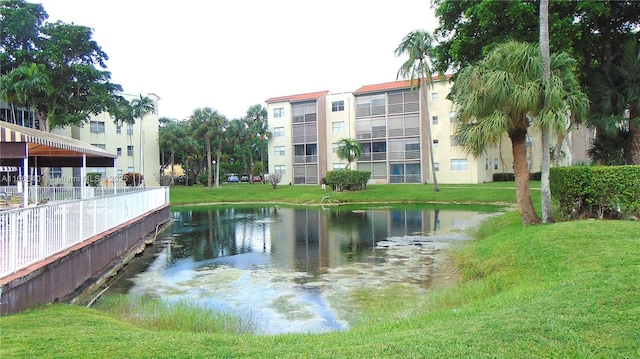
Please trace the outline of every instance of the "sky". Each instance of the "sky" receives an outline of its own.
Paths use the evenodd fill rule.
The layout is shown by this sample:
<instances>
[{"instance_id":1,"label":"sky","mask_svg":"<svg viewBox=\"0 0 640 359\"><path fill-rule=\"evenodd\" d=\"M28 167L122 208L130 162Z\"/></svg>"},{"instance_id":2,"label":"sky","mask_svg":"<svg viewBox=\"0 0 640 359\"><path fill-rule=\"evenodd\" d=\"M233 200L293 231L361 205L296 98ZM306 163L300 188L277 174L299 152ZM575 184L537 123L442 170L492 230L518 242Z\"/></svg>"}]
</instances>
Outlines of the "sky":
<instances>
[{"instance_id":1,"label":"sky","mask_svg":"<svg viewBox=\"0 0 640 359\"><path fill-rule=\"evenodd\" d=\"M160 97L158 108L160 117L187 119L196 108L210 107L230 119L243 117L250 106L264 103L268 98L327 90L333 93L352 92L365 85L396 81L397 70L408 57L395 57L394 51L407 33L418 29L432 31L438 26L429 0L235 0L193 0L171 1L143 0L27 0L34 3L41 3L48 14L50 22L61 21L93 28L95 41L110 58L106 63L112 82L123 86L123 93L136 95L153 93Z\"/></svg>"}]
</instances>

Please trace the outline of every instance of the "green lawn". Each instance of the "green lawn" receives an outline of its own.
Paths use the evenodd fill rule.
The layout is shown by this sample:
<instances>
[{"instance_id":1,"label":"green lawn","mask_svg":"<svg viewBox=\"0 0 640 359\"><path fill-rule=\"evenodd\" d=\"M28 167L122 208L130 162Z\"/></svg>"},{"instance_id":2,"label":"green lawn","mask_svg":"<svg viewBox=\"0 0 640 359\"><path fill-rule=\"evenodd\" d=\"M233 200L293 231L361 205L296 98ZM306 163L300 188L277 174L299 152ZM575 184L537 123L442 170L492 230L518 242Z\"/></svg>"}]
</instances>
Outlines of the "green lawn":
<instances>
[{"instance_id":1,"label":"green lawn","mask_svg":"<svg viewBox=\"0 0 640 359\"><path fill-rule=\"evenodd\" d=\"M0 318L0 357L120 357L313 358L416 358L532 358L551 357L574 358L639 358L640 352L640 223L632 221L578 221L522 227L517 211L512 211L484 223L477 233L478 238L457 252L452 252L460 282L455 287L439 289L421 297L404 296L402 291L392 288L381 293L361 293L345 299L358 306L360 314L349 331L324 334L260 336L214 332L196 328L163 330L133 324L95 309L63 304L48 305L34 310ZM443 187L437 196L456 196L461 203L477 198L485 199L477 202L496 203L504 201L502 197L487 200L482 192L501 193L498 185L471 186L468 193L464 186ZM403 186L371 186L370 190L394 193L394 197L405 198ZM301 190L301 196L318 196L305 186L292 186ZM203 196L216 190L195 189L206 203L213 198ZM182 190L172 190L172 199L178 197L190 204ZM239 185L237 191L248 190L250 185ZM417 185L415 191L430 188Z\"/></svg>"},{"instance_id":2,"label":"green lawn","mask_svg":"<svg viewBox=\"0 0 640 359\"><path fill-rule=\"evenodd\" d=\"M379 185L369 185L366 190L353 192L333 192L328 189L323 191L320 185L280 185L274 190L270 185L258 183L253 185L246 183L223 184L218 188L207 188L201 185L196 185L191 187L177 186L172 187L170 193L170 201L173 206L180 206L192 204L252 202L305 204L316 205L327 195L332 202L381 202L424 203L428 202L443 203L515 203L516 199L514 182L491 182L493 183L466 185L440 185L440 190L435 192L432 185L417 184ZM532 183L534 201L539 201L539 181Z\"/></svg>"}]
</instances>

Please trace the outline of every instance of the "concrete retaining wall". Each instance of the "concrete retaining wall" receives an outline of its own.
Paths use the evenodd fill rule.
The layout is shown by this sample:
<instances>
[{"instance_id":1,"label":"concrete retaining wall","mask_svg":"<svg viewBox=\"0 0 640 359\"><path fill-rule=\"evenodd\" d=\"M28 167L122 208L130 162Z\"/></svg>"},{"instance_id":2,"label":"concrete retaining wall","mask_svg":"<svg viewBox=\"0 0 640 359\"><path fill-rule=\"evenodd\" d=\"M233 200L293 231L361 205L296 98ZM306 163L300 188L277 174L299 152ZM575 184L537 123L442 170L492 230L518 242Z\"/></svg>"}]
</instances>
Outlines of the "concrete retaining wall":
<instances>
[{"instance_id":1,"label":"concrete retaining wall","mask_svg":"<svg viewBox=\"0 0 640 359\"><path fill-rule=\"evenodd\" d=\"M148 212L139 217L76 245L41 262L19 271L9 276L0 279L0 315L9 314L26 310L41 304L71 300L78 290L106 272L133 251L138 251L145 247L144 237L150 233L154 233L159 225L170 220L170 207L167 205L159 209Z\"/></svg>"}]
</instances>

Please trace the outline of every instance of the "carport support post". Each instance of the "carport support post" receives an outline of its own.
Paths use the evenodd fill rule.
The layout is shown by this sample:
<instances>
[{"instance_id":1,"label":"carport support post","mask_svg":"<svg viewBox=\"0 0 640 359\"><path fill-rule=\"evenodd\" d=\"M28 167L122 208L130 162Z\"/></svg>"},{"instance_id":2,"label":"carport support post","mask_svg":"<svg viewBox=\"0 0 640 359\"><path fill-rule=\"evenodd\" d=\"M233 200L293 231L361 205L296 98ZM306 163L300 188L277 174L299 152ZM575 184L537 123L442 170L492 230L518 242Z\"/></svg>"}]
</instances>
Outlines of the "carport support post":
<instances>
[{"instance_id":1,"label":"carport support post","mask_svg":"<svg viewBox=\"0 0 640 359\"><path fill-rule=\"evenodd\" d=\"M23 169L22 173L23 175L21 179L22 185L23 204L23 208L26 208L28 205L28 180L27 180L29 176L28 167L28 146L26 149L27 152L24 159L23 160Z\"/></svg>"},{"instance_id":2,"label":"carport support post","mask_svg":"<svg viewBox=\"0 0 640 359\"><path fill-rule=\"evenodd\" d=\"M82 186L81 193L81 199L85 199L87 195L86 193L87 189L86 176L86 155L87 154L83 153L82 158L81 179L81 188Z\"/></svg>"}]
</instances>

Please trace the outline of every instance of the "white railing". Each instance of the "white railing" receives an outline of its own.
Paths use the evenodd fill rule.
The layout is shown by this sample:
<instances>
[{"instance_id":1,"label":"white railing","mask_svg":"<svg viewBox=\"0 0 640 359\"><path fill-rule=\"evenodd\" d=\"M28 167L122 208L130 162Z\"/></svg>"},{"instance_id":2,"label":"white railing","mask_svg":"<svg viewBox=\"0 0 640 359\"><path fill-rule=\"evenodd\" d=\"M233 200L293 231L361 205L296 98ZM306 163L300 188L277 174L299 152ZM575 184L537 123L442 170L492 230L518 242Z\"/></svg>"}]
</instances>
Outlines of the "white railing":
<instances>
[{"instance_id":1,"label":"white railing","mask_svg":"<svg viewBox=\"0 0 640 359\"><path fill-rule=\"evenodd\" d=\"M88 199L56 202L0 212L0 278L10 274L64 250L93 236L106 231L150 211L161 207L169 203L169 187L147 187L139 190Z\"/></svg>"},{"instance_id":2,"label":"white railing","mask_svg":"<svg viewBox=\"0 0 640 359\"><path fill-rule=\"evenodd\" d=\"M36 197L39 202L45 201L47 202L54 201L64 201L81 199L84 191L84 198L90 198L129 192L137 191L145 189L147 187L138 187L123 186L119 187L43 187L29 187L29 202L34 204ZM0 193L7 193L9 198L22 198L22 194L19 190L17 186L0 186ZM0 198L0 204L3 204L4 196ZM35 194L37 188L37 196Z\"/></svg>"}]
</instances>

